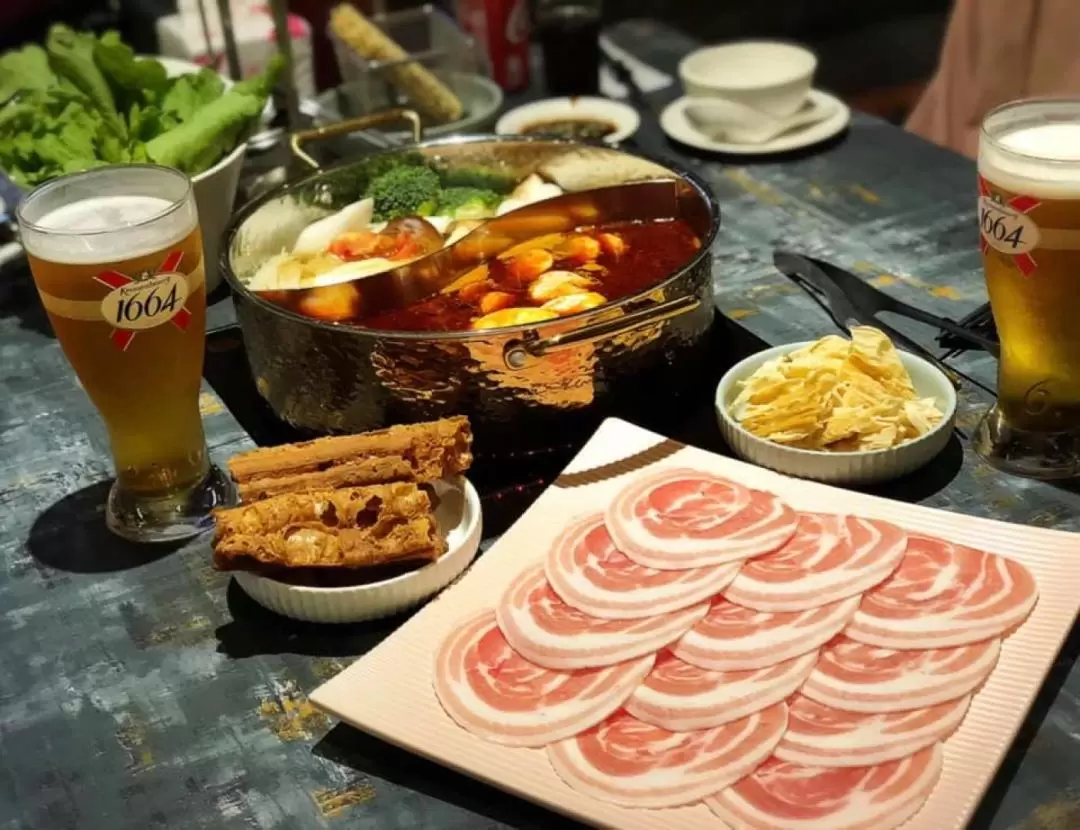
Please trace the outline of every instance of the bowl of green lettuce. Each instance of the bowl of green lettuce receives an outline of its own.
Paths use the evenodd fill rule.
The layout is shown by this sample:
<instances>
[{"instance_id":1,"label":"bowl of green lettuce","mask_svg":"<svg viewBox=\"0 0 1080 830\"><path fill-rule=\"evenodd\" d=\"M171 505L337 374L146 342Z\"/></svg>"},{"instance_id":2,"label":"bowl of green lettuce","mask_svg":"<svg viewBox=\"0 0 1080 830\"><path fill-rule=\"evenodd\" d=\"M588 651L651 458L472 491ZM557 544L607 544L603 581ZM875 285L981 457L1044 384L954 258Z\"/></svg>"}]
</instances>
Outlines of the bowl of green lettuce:
<instances>
[{"instance_id":1,"label":"bowl of green lettuce","mask_svg":"<svg viewBox=\"0 0 1080 830\"><path fill-rule=\"evenodd\" d=\"M51 27L44 45L31 44L0 54L0 170L25 191L60 175L112 164L151 163L177 168L192 177L203 234L208 288L217 283L217 245L229 219L248 137L257 129L283 62L276 55L262 74L232 84L211 70L190 65L191 72L178 71L178 62L139 56L113 30L97 36L58 24Z\"/></svg>"}]
</instances>

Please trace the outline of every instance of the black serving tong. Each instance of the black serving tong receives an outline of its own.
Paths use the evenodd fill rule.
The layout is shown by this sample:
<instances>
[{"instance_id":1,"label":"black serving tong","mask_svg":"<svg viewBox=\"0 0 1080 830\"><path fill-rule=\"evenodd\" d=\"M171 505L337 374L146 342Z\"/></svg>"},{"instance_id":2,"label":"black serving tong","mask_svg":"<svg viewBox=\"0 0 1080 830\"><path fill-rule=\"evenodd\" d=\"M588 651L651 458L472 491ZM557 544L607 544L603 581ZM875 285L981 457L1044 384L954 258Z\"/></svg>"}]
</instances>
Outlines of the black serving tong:
<instances>
[{"instance_id":1,"label":"black serving tong","mask_svg":"<svg viewBox=\"0 0 1080 830\"><path fill-rule=\"evenodd\" d=\"M875 316L882 311L889 311L941 329L970 340L977 337L982 347L996 354L997 344L966 331L955 322L934 316L896 300L870 286L854 275L826 262L798 254L780 250L774 252L774 264L778 270L805 290L830 316L839 327L846 330L855 325L871 325L882 331L897 345L925 359L941 370L958 389L965 378L941 360L938 356Z\"/></svg>"},{"instance_id":2,"label":"black serving tong","mask_svg":"<svg viewBox=\"0 0 1080 830\"><path fill-rule=\"evenodd\" d=\"M826 284L835 286L854 311L854 318L865 324L874 325L885 331L887 325L877 317L882 312L890 312L928 325L984 350L996 357L1000 355L997 341L953 320L931 314L894 298L872 286L857 276L828 262L803 255L785 251L775 251L774 263L781 272L797 282L808 281L824 292ZM905 338L897 332L900 340Z\"/></svg>"},{"instance_id":3,"label":"black serving tong","mask_svg":"<svg viewBox=\"0 0 1080 830\"><path fill-rule=\"evenodd\" d=\"M959 321L959 325L969 331L993 341L997 341L997 334L996 327L989 303L984 303ZM937 342L941 347L949 350L942 358L948 359L972 348L971 342L967 339L958 337L948 332L941 332L937 337Z\"/></svg>"}]
</instances>

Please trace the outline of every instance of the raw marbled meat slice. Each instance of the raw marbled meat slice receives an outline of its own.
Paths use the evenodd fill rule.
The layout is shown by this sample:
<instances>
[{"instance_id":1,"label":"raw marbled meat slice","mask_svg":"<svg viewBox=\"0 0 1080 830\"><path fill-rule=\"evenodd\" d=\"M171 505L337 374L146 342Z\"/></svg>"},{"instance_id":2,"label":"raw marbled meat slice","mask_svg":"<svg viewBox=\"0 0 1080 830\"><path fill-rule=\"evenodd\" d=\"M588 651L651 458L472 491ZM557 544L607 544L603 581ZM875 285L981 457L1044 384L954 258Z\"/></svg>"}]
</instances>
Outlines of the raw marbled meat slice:
<instances>
[{"instance_id":1,"label":"raw marbled meat slice","mask_svg":"<svg viewBox=\"0 0 1080 830\"><path fill-rule=\"evenodd\" d=\"M730 563L776 550L788 540L795 531L796 515L781 499L769 493L749 489L736 482L694 469L669 469L638 477L617 495L606 514L608 528L617 546L627 557L644 566L664 570L678 570Z\"/></svg>"},{"instance_id":2,"label":"raw marbled meat slice","mask_svg":"<svg viewBox=\"0 0 1080 830\"><path fill-rule=\"evenodd\" d=\"M1000 652L1000 640L991 640L954 648L926 650L892 650L858 643L840 636L821 651L818 664L801 690L804 695L828 706L847 711L870 713L884 713L923 708L963 697L977 688L993 670Z\"/></svg>"},{"instance_id":3,"label":"raw marbled meat slice","mask_svg":"<svg viewBox=\"0 0 1080 830\"><path fill-rule=\"evenodd\" d=\"M806 611L773 613L744 608L721 597L715 597L706 616L671 646L672 652L682 660L705 669L731 671L763 668L817 650L841 631L851 618L859 604L859 597L853 597Z\"/></svg>"},{"instance_id":4,"label":"raw marbled meat slice","mask_svg":"<svg viewBox=\"0 0 1080 830\"><path fill-rule=\"evenodd\" d=\"M707 600L729 584L738 572L739 562L678 571L653 569L637 564L618 550L608 531L601 513L574 522L555 541L545 562L545 573L551 586L564 602L587 614L604 619L633 619L678 610Z\"/></svg>"},{"instance_id":5,"label":"raw marbled meat slice","mask_svg":"<svg viewBox=\"0 0 1080 830\"><path fill-rule=\"evenodd\" d=\"M867 714L848 712L826 706L800 694L789 700L789 727L773 754L780 760L807 766L832 767L856 767L869 766L903 758L944 740L959 727L967 711L971 699L970 695L930 707L884 714Z\"/></svg>"},{"instance_id":6,"label":"raw marbled meat slice","mask_svg":"<svg viewBox=\"0 0 1080 830\"><path fill-rule=\"evenodd\" d=\"M793 537L779 550L745 563L741 571L724 593L729 600L743 606L765 611L797 611L816 607L860 594L886 579L898 567L907 545L907 535L903 530L887 522L840 515L803 512L799 516L798 527Z\"/></svg>"},{"instance_id":7,"label":"raw marbled meat slice","mask_svg":"<svg viewBox=\"0 0 1080 830\"><path fill-rule=\"evenodd\" d=\"M592 797L623 806L642 808L666 808L697 802L747 775L767 757L782 735L787 723L786 706L780 703L744 718L715 728L690 732L676 733L642 722L623 710L574 738L548 745L548 758L557 774L571 787Z\"/></svg>"},{"instance_id":8,"label":"raw marbled meat slice","mask_svg":"<svg viewBox=\"0 0 1080 830\"><path fill-rule=\"evenodd\" d=\"M534 665L513 651L497 626L494 613L487 610L455 628L436 651L433 684L437 696L447 714L463 728L490 741L513 746L540 747L572 736L598 723L620 707L653 666L654 658L651 654L605 668L554 671Z\"/></svg>"},{"instance_id":9,"label":"raw marbled meat slice","mask_svg":"<svg viewBox=\"0 0 1080 830\"><path fill-rule=\"evenodd\" d=\"M901 825L919 810L931 793L941 774L944 754L939 743L903 759L874 766L850 768L818 768L795 765L771 757L749 776L705 802L714 813L732 827L741 830L891 830Z\"/></svg>"},{"instance_id":10,"label":"raw marbled meat slice","mask_svg":"<svg viewBox=\"0 0 1080 830\"><path fill-rule=\"evenodd\" d=\"M813 652L775 665L756 670L723 672L711 671L686 663L666 650L658 654L654 668L626 702L625 709L640 720L676 732L684 732L710 728L741 718L786 699L801 686L815 666L817 654Z\"/></svg>"},{"instance_id":11,"label":"raw marbled meat slice","mask_svg":"<svg viewBox=\"0 0 1080 830\"><path fill-rule=\"evenodd\" d=\"M510 585L496 607L498 625L511 646L529 661L546 668L564 670L608 666L655 652L681 636L706 614L708 604L704 603L674 612L630 620L605 620L587 615L563 602L553 590L545 577L543 566L535 566L524 571Z\"/></svg>"},{"instance_id":12,"label":"raw marbled meat slice","mask_svg":"<svg viewBox=\"0 0 1080 830\"><path fill-rule=\"evenodd\" d=\"M956 646L1002 636L1020 624L1036 605L1038 591L1034 578L1024 566L1007 558L934 538L911 537L907 551L897 570L885 581L867 593L846 632L850 638L864 643L897 649L924 649Z\"/></svg>"}]
</instances>

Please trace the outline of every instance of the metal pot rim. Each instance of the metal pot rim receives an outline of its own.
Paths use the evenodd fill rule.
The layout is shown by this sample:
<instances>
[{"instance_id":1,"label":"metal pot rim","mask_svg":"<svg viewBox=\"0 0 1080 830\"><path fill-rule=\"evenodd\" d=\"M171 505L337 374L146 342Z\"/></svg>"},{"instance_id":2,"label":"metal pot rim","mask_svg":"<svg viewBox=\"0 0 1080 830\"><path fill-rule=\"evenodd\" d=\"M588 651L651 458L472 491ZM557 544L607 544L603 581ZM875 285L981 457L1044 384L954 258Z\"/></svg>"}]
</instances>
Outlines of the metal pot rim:
<instances>
[{"instance_id":1,"label":"metal pot rim","mask_svg":"<svg viewBox=\"0 0 1080 830\"><path fill-rule=\"evenodd\" d=\"M650 293L670 283L711 253L711 248L721 224L721 211L712 191L701 177L670 160L639 152L630 152L597 142L535 136L482 134L471 134L436 138L376 151L363 157L395 154L423 149L474 143L527 143L562 144L571 147L604 147L666 167L689 183L707 203L713 220L698 252L666 278L635 293L595 308L540 323L525 324L486 331L471 330L435 332L377 329L354 325L343 325L314 319L297 313L264 299L246 287L233 272L229 254L234 239L247 219L263 205L296 189L307 186L316 179L329 176L357 162L343 161L291 182L287 182L252 200L235 213L224 238L219 265L232 291L240 294L266 311L302 323L351 336L359 335L406 341L420 341L459 342L493 334L521 338L544 327L554 324L572 323L566 330L574 330L575 324L586 325L589 318L642 300Z\"/></svg>"}]
</instances>

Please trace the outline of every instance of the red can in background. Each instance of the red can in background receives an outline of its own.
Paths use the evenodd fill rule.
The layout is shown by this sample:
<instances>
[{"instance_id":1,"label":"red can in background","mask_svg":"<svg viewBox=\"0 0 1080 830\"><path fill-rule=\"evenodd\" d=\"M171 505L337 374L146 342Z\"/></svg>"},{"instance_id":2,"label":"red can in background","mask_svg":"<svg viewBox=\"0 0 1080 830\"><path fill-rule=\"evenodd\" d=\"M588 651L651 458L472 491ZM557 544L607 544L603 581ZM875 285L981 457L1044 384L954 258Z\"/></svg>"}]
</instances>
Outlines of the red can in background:
<instances>
[{"instance_id":1,"label":"red can in background","mask_svg":"<svg viewBox=\"0 0 1080 830\"><path fill-rule=\"evenodd\" d=\"M523 89L529 85L529 17L525 0L457 0L457 21L469 34L473 36L485 51L493 78L504 90L511 92Z\"/></svg>"}]
</instances>

